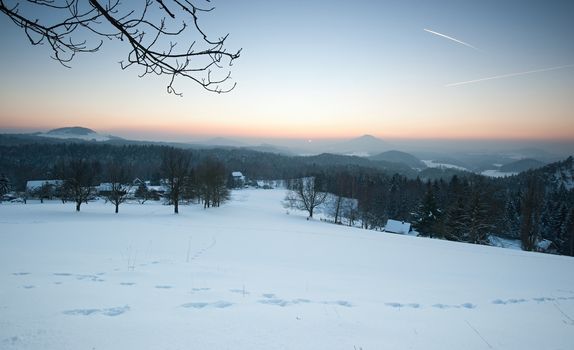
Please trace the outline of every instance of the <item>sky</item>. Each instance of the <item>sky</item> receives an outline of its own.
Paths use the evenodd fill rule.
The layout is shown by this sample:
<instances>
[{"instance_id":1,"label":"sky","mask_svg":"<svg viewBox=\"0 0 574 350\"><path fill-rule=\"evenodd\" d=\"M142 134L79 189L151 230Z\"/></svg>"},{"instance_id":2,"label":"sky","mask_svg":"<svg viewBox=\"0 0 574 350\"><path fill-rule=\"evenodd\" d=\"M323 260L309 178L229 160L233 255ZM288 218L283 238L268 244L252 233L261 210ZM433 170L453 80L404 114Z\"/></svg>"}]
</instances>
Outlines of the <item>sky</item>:
<instances>
[{"instance_id":1,"label":"sky","mask_svg":"<svg viewBox=\"0 0 574 350\"><path fill-rule=\"evenodd\" d=\"M66 126L85 126L98 131L135 139L186 141L203 137L328 139L349 138L368 133L385 139L508 140L543 140L574 141L574 1L366 1L307 1L217 0L213 12L201 14L201 25L213 38L230 33L226 46L232 51L242 47L242 53L231 69L236 88L228 94L209 93L191 81L177 80L176 87L183 97L166 94L168 78L155 76L138 77L139 69L121 70L118 62L127 56L126 43L107 40L98 53L78 55L67 69L50 58L49 48L30 45L23 32L4 15L0 13L0 78L0 130L6 132L49 129ZM44 8L37 16L50 16Z\"/></svg>"}]
</instances>

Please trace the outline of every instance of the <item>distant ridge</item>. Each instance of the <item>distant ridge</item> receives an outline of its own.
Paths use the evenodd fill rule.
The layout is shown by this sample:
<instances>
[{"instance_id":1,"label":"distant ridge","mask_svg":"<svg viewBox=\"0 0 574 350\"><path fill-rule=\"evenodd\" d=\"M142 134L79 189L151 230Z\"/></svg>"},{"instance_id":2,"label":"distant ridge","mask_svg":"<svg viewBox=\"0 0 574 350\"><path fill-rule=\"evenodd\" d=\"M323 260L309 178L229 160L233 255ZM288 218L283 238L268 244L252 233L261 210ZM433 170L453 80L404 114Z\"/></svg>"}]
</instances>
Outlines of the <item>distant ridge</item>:
<instances>
[{"instance_id":1,"label":"distant ridge","mask_svg":"<svg viewBox=\"0 0 574 350\"><path fill-rule=\"evenodd\" d=\"M413 155L405 152L394 150L390 150L370 157L371 160L380 161L384 161L404 164L416 170L421 170L427 168L427 165L419 159Z\"/></svg>"},{"instance_id":2,"label":"distant ridge","mask_svg":"<svg viewBox=\"0 0 574 350\"><path fill-rule=\"evenodd\" d=\"M499 168L499 171L503 172L507 172L518 173L532 169L543 167L546 163L533 159L527 158L510 163L504 165Z\"/></svg>"},{"instance_id":3,"label":"distant ridge","mask_svg":"<svg viewBox=\"0 0 574 350\"><path fill-rule=\"evenodd\" d=\"M374 136L366 134L359 137L332 145L326 149L327 152L339 154L362 156L364 157L379 154L392 148L390 144L383 140Z\"/></svg>"}]
</instances>

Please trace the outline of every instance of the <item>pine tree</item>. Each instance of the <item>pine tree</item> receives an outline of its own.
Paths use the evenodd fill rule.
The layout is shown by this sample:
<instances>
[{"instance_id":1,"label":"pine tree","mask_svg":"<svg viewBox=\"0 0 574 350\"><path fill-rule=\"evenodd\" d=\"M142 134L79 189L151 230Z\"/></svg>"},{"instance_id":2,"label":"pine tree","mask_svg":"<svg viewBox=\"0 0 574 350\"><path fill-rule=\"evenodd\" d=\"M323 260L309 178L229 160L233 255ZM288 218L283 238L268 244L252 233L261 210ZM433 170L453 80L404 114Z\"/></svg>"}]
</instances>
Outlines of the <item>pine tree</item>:
<instances>
[{"instance_id":1,"label":"pine tree","mask_svg":"<svg viewBox=\"0 0 574 350\"><path fill-rule=\"evenodd\" d=\"M7 193L9 192L10 188L10 182L8 178L8 177L3 174L0 174L0 202L2 201L2 197Z\"/></svg>"},{"instance_id":2,"label":"pine tree","mask_svg":"<svg viewBox=\"0 0 574 350\"><path fill-rule=\"evenodd\" d=\"M423 236L435 237L437 228L441 214L441 213L436 203L433 185L429 182L427 185L427 189L416 214L415 213L416 218L415 227L418 232Z\"/></svg>"},{"instance_id":3,"label":"pine tree","mask_svg":"<svg viewBox=\"0 0 574 350\"><path fill-rule=\"evenodd\" d=\"M527 187L523 196L521 216L521 238L523 250L531 251L535 249L540 237L540 222L542 211L542 206L544 198L544 190L541 181L533 176L530 176L527 180Z\"/></svg>"},{"instance_id":4,"label":"pine tree","mask_svg":"<svg viewBox=\"0 0 574 350\"><path fill-rule=\"evenodd\" d=\"M471 195L467 216L467 234L469 242L477 244L487 244L488 240L488 235L493 225L489 224L488 209L482 194L477 188Z\"/></svg>"}]
</instances>

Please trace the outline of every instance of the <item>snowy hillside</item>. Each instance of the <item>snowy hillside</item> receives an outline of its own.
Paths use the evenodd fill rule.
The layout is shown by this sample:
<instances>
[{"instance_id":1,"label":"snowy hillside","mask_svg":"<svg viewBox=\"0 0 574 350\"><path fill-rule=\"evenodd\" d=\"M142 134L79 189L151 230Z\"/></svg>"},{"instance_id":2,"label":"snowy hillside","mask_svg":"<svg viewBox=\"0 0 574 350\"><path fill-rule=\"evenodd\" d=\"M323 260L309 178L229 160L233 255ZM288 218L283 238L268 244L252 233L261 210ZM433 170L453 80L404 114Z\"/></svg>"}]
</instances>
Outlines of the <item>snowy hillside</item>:
<instances>
[{"instance_id":1,"label":"snowy hillside","mask_svg":"<svg viewBox=\"0 0 574 350\"><path fill-rule=\"evenodd\" d=\"M302 213L287 212L280 205L284 190L244 190L233 193L233 200L220 208L204 210L197 206L182 206L180 216L173 215L171 207L153 203L122 205L117 216L110 204L90 203L75 214L73 204L50 203L0 204L0 349L324 349L571 349L574 330L574 289L574 258L397 235L344 227L317 221L307 221Z\"/></svg>"}]
</instances>

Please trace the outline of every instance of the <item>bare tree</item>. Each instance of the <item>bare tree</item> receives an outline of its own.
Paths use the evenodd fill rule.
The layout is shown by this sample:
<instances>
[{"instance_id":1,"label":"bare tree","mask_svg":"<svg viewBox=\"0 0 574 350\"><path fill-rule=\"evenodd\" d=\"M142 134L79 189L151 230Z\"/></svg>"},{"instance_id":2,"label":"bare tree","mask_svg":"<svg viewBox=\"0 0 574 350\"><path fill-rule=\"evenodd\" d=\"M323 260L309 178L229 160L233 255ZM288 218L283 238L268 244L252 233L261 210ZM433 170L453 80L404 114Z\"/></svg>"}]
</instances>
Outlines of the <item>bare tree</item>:
<instances>
[{"instance_id":1,"label":"bare tree","mask_svg":"<svg viewBox=\"0 0 574 350\"><path fill-rule=\"evenodd\" d=\"M199 189L199 194L204 204L204 208L215 207L219 207L221 203L229 199L229 190L226 185L227 172L224 165L220 162L214 159L207 159L198 166L197 173L197 181Z\"/></svg>"},{"instance_id":2,"label":"bare tree","mask_svg":"<svg viewBox=\"0 0 574 350\"><path fill-rule=\"evenodd\" d=\"M128 45L126 59L120 62L122 70L134 65L141 67L140 77L150 74L165 75L169 77L167 92L182 95L174 90L173 84L176 77L182 77L190 79L209 91L220 93L232 90L236 86L227 82L231 77L230 71L214 75L213 71L223 69L224 64L231 66L234 60L239 58L241 50L228 52L224 45L229 34L212 40L201 28L199 21L199 13L213 11L209 0L203 2L210 7L195 5L202 0L159 0L129 1L130 6L125 6L118 0L0 0L0 11L10 18L12 22L23 30L32 45L46 44L50 46L54 58L67 68L76 54L94 52L99 50L105 40L120 40Z\"/></svg>"},{"instance_id":3,"label":"bare tree","mask_svg":"<svg viewBox=\"0 0 574 350\"><path fill-rule=\"evenodd\" d=\"M315 209L326 201L327 197L327 193L322 191L318 185L315 177L308 177L292 180L288 186L289 190L286 196L284 203L285 207L293 208L301 210L305 210L309 213L309 217L312 218Z\"/></svg>"},{"instance_id":4,"label":"bare tree","mask_svg":"<svg viewBox=\"0 0 574 350\"><path fill-rule=\"evenodd\" d=\"M93 194L94 168L91 164L84 160L73 160L64 165L63 169L64 173L61 177L64 179L64 193L76 202L76 211L80 211L81 204L87 201Z\"/></svg>"},{"instance_id":5,"label":"bare tree","mask_svg":"<svg viewBox=\"0 0 574 350\"><path fill-rule=\"evenodd\" d=\"M184 187L187 182L190 172L191 157L189 153L181 149L167 148L163 155L162 164L161 168L168 188L166 195L169 203L174 205L174 213L178 214L178 206L184 192Z\"/></svg>"},{"instance_id":6,"label":"bare tree","mask_svg":"<svg viewBox=\"0 0 574 350\"><path fill-rule=\"evenodd\" d=\"M36 197L41 200L40 201L42 204L44 199L50 199L54 196L55 188L55 184L47 182L44 182L40 187L36 188L29 193L32 197Z\"/></svg>"},{"instance_id":7,"label":"bare tree","mask_svg":"<svg viewBox=\"0 0 574 350\"><path fill-rule=\"evenodd\" d=\"M110 186L109 191L107 191L106 197L111 203L115 205L115 213L117 214L119 211L119 205L127 200L130 191L132 186L129 182L130 180L130 174L129 167L123 163L117 162L113 162L108 165L108 178L110 182L109 185Z\"/></svg>"}]
</instances>

